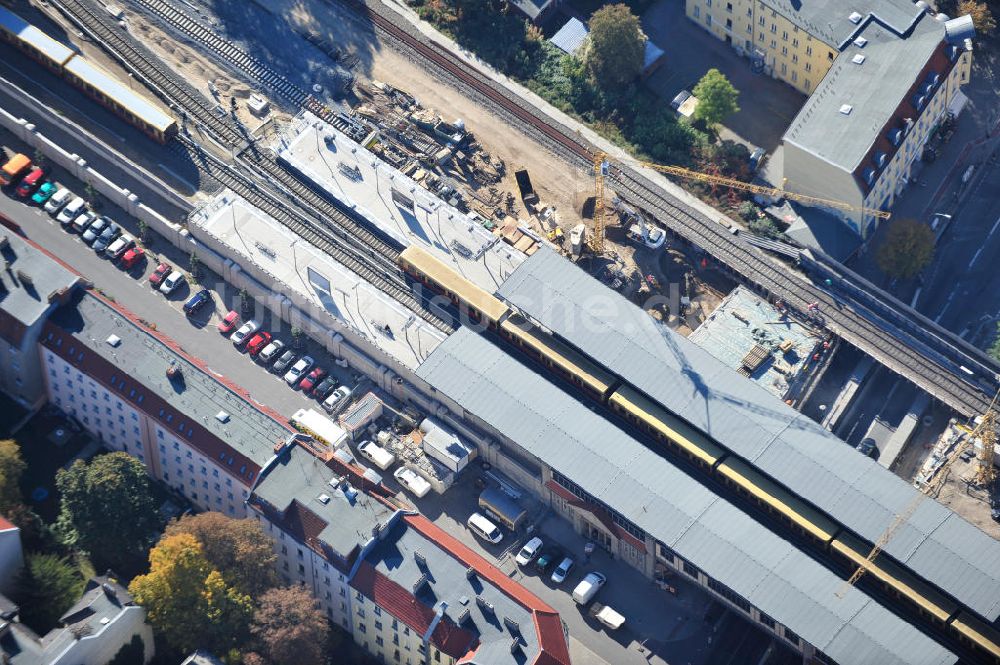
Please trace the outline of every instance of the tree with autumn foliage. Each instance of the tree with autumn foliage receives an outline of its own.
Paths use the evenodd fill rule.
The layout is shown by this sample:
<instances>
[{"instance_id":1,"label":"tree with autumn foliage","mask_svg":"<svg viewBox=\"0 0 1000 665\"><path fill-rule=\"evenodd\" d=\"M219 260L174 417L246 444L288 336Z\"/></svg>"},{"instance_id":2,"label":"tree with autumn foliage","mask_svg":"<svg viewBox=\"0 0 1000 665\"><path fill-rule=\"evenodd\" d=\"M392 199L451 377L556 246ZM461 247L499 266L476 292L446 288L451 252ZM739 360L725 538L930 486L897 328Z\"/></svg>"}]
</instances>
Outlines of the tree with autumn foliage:
<instances>
[{"instance_id":1,"label":"tree with autumn foliage","mask_svg":"<svg viewBox=\"0 0 1000 665\"><path fill-rule=\"evenodd\" d=\"M297 665L301 663L323 663L329 636L329 624L318 603L303 586L291 586L271 589L262 596L250 628L255 650L244 656L244 664L249 665Z\"/></svg>"},{"instance_id":2,"label":"tree with autumn foliage","mask_svg":"<svg viewBox=\"0 0 1000 665\"><path fill-rule=\"evenodd\" d=\"M198 541L207 560L223 577L227 583L256 599L264 592L278 583L275 569L276 555L273 549L273 542L262 530L258 522L248 519L234 519L217 512L208 512L195 515L186 515L169 523L165 531L166 536L189 534Z\"/></svg>"},{"instance_id":3,"label":"tree with autumn foliage","mask_svg":"<svg viewBox=\"0 0 1000 665\"><path fill-rule=\"evenodd\" d=\"M128 588L135 601L146 609L148 621L172 648L184 653L203 648L219 654L226 654L246 644L253 610L253 603L250 596L227 584L222 574L212 566L198 540L192 534L181 533L174 535L164 536L149 554L150 572L134 578Z\"/></svg>"},{"instance_id":4,"label":"tree with autumn foliage","mask_svg":"<svg viewBox=\"0 0 1000 665\"><path fill-rule=\"evenodd\" d=\"M976 31L982 34L990 34L995 31L997 24L991 9L987 3L974 0L961 0L958 4L958 13L960 16L971 15Z\"/></svg>"}]
</instances>

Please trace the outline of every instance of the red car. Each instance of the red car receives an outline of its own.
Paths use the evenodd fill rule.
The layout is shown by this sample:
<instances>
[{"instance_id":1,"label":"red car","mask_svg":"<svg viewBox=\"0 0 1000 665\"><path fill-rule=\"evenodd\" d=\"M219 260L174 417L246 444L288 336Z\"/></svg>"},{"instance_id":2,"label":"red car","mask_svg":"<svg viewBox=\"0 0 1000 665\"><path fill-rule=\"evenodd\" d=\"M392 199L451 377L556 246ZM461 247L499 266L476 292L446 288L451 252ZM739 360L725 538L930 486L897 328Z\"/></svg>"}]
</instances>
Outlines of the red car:
<instances>
[{"instance_id":1,"label":"red car","mask_svg":"<svg viewBox=\"0 0 1000 665\"><path fill-rule=\"evenodd\" d=\"M149 278L149 282L154 289L159 288L164 279L172 272L172 267L167 263L163 262L158 265Z\"/></svg>"},{"instance_id":2,"label":"red car","mask_svg":"<svg viewBox=\"0 0 1000 665\"><path fill-rule=\"evenodd\" d=\"M35 167L26 175L16 189L17 196L25 198L32 194L42 183L46 172L40 167Z\"/></svg>"},{"instance_id":3,"label":"red car","mask_svg":"<svg viewBox=\"0 0 1000 665\"><path fill-rule=\"evenodd\" d=\"M125 270L131 270L136 265L142 261L144 257L144 250L139 247L133 247L125 252L121 260L121 267Z\"/></svg>"},{"instance_id":4,"label":"red car","mask_svg":"<svg viewBox=\"0 0 1000 665\"><path fill-rule=\"evenodd\" d=\"M302 390L303 394L307 394L313 390L313 388L325 378L328 372L322 368L316 367L299 383L299 388Z\"/></svg>"},{"instance_id":5,"label":"red car","mask_svg":"<svg viewBox=\"0 0 1000 665\"><path fill-rule=\"evenodd\" d=\"M268 344L272 341L272 336L269 332L259 331L249 341L246 348L249 355L255 356Z\"/></svg>"},{"instance_id":6,"label":"red car","mask_svg":"<svg viewBox=\"0 0 1000 665\"><path fill-rule=\"evenodd\" d=\"M224 335L229 335L239 322L239 314L235 311L231 311L218 323L217 328L220 333Z\"/></svg>"}]
</instances>

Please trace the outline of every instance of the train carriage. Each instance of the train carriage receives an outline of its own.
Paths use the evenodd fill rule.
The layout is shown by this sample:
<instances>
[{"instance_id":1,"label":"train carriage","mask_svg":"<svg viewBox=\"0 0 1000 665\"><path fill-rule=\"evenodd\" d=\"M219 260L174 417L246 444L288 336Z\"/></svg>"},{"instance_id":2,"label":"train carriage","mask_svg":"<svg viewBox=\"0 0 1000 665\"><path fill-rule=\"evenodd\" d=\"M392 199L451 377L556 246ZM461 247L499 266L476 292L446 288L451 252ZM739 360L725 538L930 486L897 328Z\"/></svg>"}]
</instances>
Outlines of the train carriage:
<instances>
[{"instance_id":1,"label":"train carriage","mask_svg":"<svg viewBox=\"0 0 1000 665\"><path fill-rule=\"evenodd\" d=\"M479 320L484 320L492 327L496 327L506 316L510 310L508 306L492 295L463 277L452 268L421 247L411 245L401 252L399 261L402 268L419 281L446 296L459 306Z\"/></svg>"},{"instance_id":2,"label":"train carriage","mask_svg":"<svg viewBox=\"0 0 1000 665\"><path fill-rule=\"evenodd\" d=\"M26 53L34 59L55 73L61 73L63 66L76 55L76 51L68 46L54 39L16 14L0 6L0 38Z\"/></svg>"}]
</instances>

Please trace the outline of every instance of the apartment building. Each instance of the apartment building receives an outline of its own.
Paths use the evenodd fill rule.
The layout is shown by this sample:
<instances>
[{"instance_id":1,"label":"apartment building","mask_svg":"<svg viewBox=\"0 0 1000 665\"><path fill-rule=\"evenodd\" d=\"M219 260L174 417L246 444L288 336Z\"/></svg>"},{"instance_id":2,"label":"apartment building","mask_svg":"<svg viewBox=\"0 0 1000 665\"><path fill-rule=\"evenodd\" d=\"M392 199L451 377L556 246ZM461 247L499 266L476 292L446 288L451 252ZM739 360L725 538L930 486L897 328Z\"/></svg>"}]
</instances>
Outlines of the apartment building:
<instances>
[{"instance_id":1,"label":"apartment building","mask_svg":"<svg viewBox=\"0 0 1000 665\"><path fill-rule=\"evenodd\" d=\"M26 409L33 410L41 405L45 398L45 385L35 358L38 338L42 327L50 313L63 302L81 282L80 277L16 234L5 229L0 229L0 252L7 268L0 274L0 389Z\"/></svg>"},{"instance_id":2,"label":"apartment building","mask_svg":"<svg viewBox=\"0 0 1000 665\"><path fill-rule=\"evenodd\" d=\"M263 412L234 388L204 370L170 341L134 320L131 315L95 293L80 291L52 313L40 334L38 355L48 400L75 420L110 449L127 452L144 463L150 475L176 490L201 510L214 510L236 518L247 515L244 503L262 465L273 456L273 448L292 432L277 416Z\"/></svg>"},{"instance_id":3,"label":"apartment building","mask_svg":"<svg viewBox=\"0 0 1000 665\"><path fill-rule=\"evenodd\" d=\"M773 184L798 193L842 201L856 207L853 211L830 210L862 238L869 237L878 220L865 210L888 209L910 181L914 161L920 157L931 135L948 113L956 114L964 99L959 87L968 82L971 70L973 28L970 16L952 19L942 14L930 15L926 3L907 0L868 0L855 6L832 0L802 3L786 0L686 0L687 17L752 61L751 67L783 81L810 97L782 138L781 171L769 174Z\"/></svg>"},{"instance_id":4,"label":"apartment building","mask_svg":"<svg viewBox=\"0 0 1000 665\"><path fill-rule=\"evenodd\" d=\"M480 664L569 663L568 649L559 616L553 609L423 517L397 508L386 490L367 479L360 468L319 450L302 437L288 444L264 470L249 499L249 507L275 542L279 571L285 583L300 583L309 587L330 620L352 633L355 642L382 662L404 665L475 663Z\"/></svg>"}]
</instances>

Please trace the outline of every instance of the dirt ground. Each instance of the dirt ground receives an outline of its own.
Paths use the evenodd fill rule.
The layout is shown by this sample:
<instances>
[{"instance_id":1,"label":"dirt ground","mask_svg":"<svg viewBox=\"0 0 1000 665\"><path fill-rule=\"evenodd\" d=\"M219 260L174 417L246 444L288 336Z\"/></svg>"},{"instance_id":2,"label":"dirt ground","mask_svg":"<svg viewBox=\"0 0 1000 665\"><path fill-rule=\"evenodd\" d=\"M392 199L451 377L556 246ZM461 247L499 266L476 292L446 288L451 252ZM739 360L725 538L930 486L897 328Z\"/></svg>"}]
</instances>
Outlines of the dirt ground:
<instances>
[{"instance_id":1,"label":"dirt ground","mask_svg":"<svg viewBox=\"0 0 1000 665\"><path fill-rule=\"evenodd\" d=\"M988 499L984 491L969 486L967 480L975 478L977 462L974 458L971 462L966 462L959 459L953 465L948 479L942 488L937 500L994 538L1000 540L1000 524L992 519Z\"/></svg>"}]
</instances>

